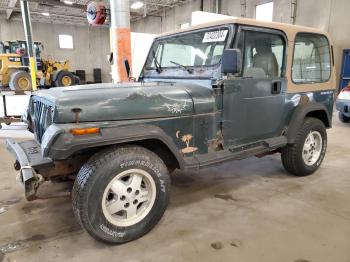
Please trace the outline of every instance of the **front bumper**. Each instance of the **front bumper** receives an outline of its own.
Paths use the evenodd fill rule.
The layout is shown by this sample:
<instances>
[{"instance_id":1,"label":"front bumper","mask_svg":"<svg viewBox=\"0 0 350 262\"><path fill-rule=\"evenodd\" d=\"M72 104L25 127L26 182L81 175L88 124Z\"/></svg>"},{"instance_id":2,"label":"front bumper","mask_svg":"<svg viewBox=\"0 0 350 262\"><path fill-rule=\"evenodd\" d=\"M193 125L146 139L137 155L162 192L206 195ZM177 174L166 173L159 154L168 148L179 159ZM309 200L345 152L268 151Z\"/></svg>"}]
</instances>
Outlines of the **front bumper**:
<instances>
[{"instance_id":1,"label":"front bumper","mask_svg":"<svg viewBox=\"0 0 350 262\"><path fill-rule=\"evenodd\" d=\"M36 171L36 169L47 165L52 165L53 161L49 158L42 157L40 145L34 140L31 140L17 143L14 139L7 139L5 142L7 150L14 156L16 160L15 167L16 170L20 170L19 177L20 181L24 184L25 188L25 195L28 200L33 200L33 197L35 197L37 186L38 188L38 182L41 180Z\"/></svg>"},{"instance_id":2,"label":"front bumper","mask_svg":"<svg viewBox=\"0 0 350 262\"><path fill-rule=\"evenodd\" d=\"M336 109L342 113L347 115L348 113L350 116L350 100L340 99L339 98L336 102Z\"/></svg>"}]
</instances>

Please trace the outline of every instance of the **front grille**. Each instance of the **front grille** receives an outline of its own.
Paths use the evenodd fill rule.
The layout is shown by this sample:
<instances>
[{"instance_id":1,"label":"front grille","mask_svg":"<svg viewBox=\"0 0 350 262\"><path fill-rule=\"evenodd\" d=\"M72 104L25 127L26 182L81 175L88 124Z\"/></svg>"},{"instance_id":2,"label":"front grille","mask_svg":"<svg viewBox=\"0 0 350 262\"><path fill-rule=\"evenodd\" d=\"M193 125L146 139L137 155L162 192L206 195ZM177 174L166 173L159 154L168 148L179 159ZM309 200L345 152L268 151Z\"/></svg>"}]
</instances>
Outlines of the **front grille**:
<instances>
[{"instance_id":1,"label":"front grille","mask_svg":"<svg viewBox=\"0 0 350 262\"><path fill-rule=\"evenodd\" d=\"M34 129L34 133L37 141L41 144L42 138L47 128L52 124L53 118L53 107L45 103L39 99L32 97L30 108L30 114L31 116Z\"/></svg>"}]
</instances>

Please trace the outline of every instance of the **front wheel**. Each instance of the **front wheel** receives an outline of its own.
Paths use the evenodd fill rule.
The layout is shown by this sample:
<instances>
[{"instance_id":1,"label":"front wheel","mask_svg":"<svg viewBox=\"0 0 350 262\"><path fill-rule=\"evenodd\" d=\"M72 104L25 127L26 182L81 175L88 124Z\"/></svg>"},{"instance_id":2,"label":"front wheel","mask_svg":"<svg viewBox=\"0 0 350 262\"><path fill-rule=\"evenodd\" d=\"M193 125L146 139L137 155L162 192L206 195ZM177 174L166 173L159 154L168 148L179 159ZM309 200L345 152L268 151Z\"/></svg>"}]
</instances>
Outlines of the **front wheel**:
<instances>
[{"instance_id":1,"label":"front wheel","mask_svg":"<svg viewBox=\"0 0 350 262\"><path fill-rule=\"evenodd\" d=\"M144 148L136 146L124 146L118 148L114 147L100 152L93 156L81 169L77 177L74 185L72 194L73 198L73 210L79 222L86 231L95 239L109 243L120 244L139 238L148 232L156 225L163 215L168 204L170 189L170 179L168 171L162 160L154 153Z\"/></svg>"},{"instance_id":2,"label":"front wheel","mask_svg":"<svg viewBox=\"0 0 350 262\"><path fill-rule=\"evenodd\" d=\"M289 145L282 149L282 153L281 156L283 165L288 172L297 176L304 176L309 175L313 173L318 169L322 162L325 156L327 145L327 134L325 126L323 122L318 119L314 118L306 118L303 123L296 137L294 144Z\"/></svg>"}]
</instances>

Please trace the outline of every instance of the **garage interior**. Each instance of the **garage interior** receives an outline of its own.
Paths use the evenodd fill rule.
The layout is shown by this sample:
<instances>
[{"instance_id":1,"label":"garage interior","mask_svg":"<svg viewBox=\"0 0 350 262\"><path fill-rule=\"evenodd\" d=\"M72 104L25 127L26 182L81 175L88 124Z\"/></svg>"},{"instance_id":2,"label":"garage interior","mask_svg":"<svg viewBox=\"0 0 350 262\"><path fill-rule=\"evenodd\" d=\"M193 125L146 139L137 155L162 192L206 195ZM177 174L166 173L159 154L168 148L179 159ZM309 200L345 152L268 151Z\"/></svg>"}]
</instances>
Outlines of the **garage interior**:
<instances>
[{"instance_id":1,"label":"garage interior","mask_svg":"<svg viewBox=\"0 0 350 262\"><path fill-rule=\"evenodd\" d=\"M347 204L350 198L350 182L348 165L350 161L349 124L338 120L338 112L334 106L332 128L327 130L328 136L327 154L320 168L312 176L296 177L288 174L283 168L279 154L271 155L262 158L252 157L239 161L226 162L216 166L190 171L176 170L171 176L171 194L168 208L163 217L154 229L141 238L121 245L107 245L91 238L81 227L76 220L72 209L71 196L72 181L61 183L44 183L40 188L37 201L26 201L21 183L16 180L18 172L13 169L14 158L6 149L5 140L9 138L21 141L33 139L34 135L27 130L27 125L20 120L26 109L31 92L17 94L0 88L0 94L7 97L0 101L0 117L9 116L0 130L0 261L96 261L100 260L123 261L235 261L346 262L350 261L350 208ZM187 28L194 24L193 15L198 12L203 14L199 23L216 20L218 15L248 18L312 27L329 33L333 40L336 75L336 95L349 83L345 74L350 46L350 21L348 17L350 1L346 0L154 0L137 1L130 0L129 7L131 38L132 76L138 79L154 38L163 33ZM43 43L42 57L62 61L69 61L69 71L80 78L80 84L95 84L112 83L113 77L111 63L110 6L124 0L105 1L107 17L103 25L90 25L87 18L88 0L61 1L57 0L41 1L0 0L0 42L26 40L20 2L27 2L29 7L33 40ZM273 8L258 11L267 5Z\"/></svg>"}]
</instances>

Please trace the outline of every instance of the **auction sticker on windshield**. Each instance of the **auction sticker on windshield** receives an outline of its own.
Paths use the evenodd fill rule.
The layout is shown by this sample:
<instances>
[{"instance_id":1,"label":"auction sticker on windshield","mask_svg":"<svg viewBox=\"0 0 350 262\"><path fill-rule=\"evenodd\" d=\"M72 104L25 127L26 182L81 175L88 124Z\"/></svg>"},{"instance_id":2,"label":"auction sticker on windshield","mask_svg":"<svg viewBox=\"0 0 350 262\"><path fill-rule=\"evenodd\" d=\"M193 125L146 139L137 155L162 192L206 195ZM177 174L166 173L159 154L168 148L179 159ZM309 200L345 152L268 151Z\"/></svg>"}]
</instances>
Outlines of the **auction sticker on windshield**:
<instances>
[{"instance_id":1,"label":"auction sticker on windshield","mask_svg":"<svg viewBox=\"0 0 350 262\"><path fill-rule=\"evenodd\" d=\"M204 43L213 42L221 42L225 41L228 31L229 30L218 30L220 31L216 31L206 32L205 34L202 42Z\"/></svg>"}]
</instances>

